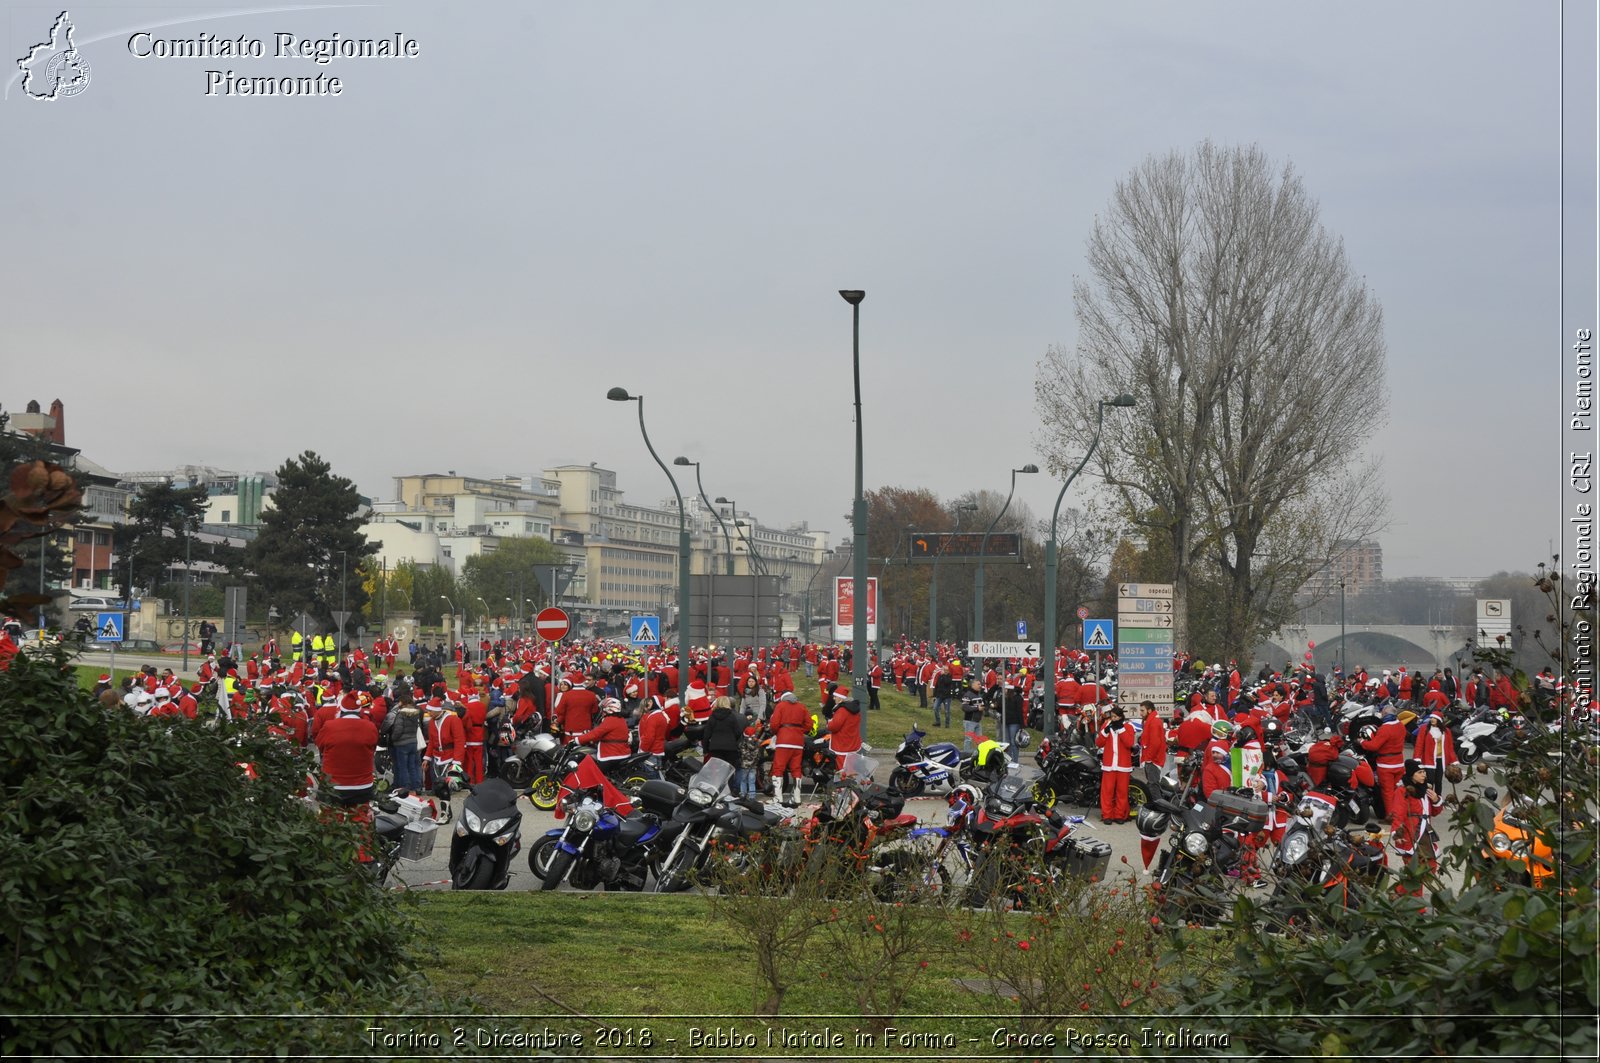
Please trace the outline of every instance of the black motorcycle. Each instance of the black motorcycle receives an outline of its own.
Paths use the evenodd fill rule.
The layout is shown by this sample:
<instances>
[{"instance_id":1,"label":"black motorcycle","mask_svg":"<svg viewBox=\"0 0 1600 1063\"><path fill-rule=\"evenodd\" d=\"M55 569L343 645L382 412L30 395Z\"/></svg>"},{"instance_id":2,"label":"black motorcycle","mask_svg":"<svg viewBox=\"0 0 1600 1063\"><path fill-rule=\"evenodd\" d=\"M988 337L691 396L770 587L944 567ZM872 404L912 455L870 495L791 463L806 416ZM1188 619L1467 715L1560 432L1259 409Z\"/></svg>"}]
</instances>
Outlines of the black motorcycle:
<instances>
[{"instance_id":1,"label":"black motorcycle","mask_svg":"<svg viewBox=\"0 0 1600 1063\"><path fill-rule=\"evenodd\" d=\"M696 875L707 867L714 841L732 842L745 841L778 825L784 817L767 809L756 799L736 798L729 795L728 788L734 769L727 761L710 758L687 786L683 799L672 811L670 819L677 832L660 863L654 891L661 893L676 892L690 888Z\"/></svg>"},{"instance_id":2,"label":"black motorcycle","mask_svg":"<svg viewBox=\"0 0 1600 1063\"><path fill-rule=\"evenodd\" d=\"M489 779L471 788L452 838L449 865L452 889L460 890L506 889L512 861L521 848L520 835L521 813L516 804L519 792L503 779Z\"/></svg>"},{"instance_id":3,"label":"black motorcycle","mask_svg":"<svg viewBox=\"0 0 1600 1063\"><path fill-rule=\"evenodd\" d=\"M1034 759L1041 772L1034 786L1034 799L1045 806L1061 802L1073 805L1094 807L1099 805L1101 785L1101 762L1097 751L1085 745L1069 742L1059 737L1042 741ZM1152 799L1161 793L1151 781L1152 772L1136 769L1129 782L1128 801L1130 814L1135 815Z\"/></svg>"},{"instance_id":4,"label":"black motorcycle","mask_svg":"<svg viewBox=\"0 0 1600 1063\"><path fill-rule=\"evenodd\" d=\"M1168 845L1163 849L1155 872L1158 916L1163 924L1180 926L1190 923L1213 924L1221 919L1228 905L1226 895L1231 881L1245 873L1241 863L1244 835L1263 829L1270 807L1248 791L1216 790L1206 801L1180 805L1157 799L1140 812L1137 822L1141 837L1156 837L1170 828Z\"/></svg>"}]
</instances>

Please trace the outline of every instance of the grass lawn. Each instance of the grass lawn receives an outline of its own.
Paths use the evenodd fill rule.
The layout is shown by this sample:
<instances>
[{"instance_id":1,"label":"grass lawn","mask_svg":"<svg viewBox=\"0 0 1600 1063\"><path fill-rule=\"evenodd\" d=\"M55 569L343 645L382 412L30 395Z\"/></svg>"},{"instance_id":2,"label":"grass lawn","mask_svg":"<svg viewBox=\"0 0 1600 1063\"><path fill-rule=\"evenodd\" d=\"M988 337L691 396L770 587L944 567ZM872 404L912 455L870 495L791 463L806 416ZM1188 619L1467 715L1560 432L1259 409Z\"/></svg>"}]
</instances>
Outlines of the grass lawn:
<instances>
[{"instance_id":1,"label":"grass lawn","mask_svg":"<svg viewBox=\"0 0 1600 1063\"><path fill-rule=\"evenodd\" d=\"M765 1020L752 1014L765 994L757 981L752 950L712 916L707 899L696 894L623 896L594 893L417 893L421 916L439 953L439 965L428 973L437 985L476 997L492 1015L617 1019L600 1025L651 1029L661 1052L668 1037L687 1050L694 1029L731 1028L764 1040L766 1027L816 1030L826 1026L850 1036L862 1025L849 971L828 971L828 956L818 953L784 1000L781 1016ZM1015 1015L1012 1001L962 988L955 979L972 975L971 963L952 955L920 969L901 1017L893 1024L905 1030L956 1033L963 1037L989 1038L998 1020L983 1015ZM882 1057L882 1049L848 1046L844 1053ZM597 1024L574 1021L570 1029L589 1030Z\"/></svg>"}]
</instances>

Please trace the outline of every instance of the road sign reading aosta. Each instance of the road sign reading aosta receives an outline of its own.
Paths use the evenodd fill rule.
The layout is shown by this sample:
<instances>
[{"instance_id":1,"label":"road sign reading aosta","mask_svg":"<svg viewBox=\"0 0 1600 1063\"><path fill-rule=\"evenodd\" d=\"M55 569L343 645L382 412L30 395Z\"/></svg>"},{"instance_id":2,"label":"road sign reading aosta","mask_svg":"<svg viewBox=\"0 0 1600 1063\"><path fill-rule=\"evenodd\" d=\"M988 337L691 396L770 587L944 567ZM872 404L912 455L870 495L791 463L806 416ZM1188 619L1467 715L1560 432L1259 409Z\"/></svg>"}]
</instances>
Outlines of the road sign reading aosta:
<instances>
[{"instance_id":1,"label":"road sign reading aosta","mask_svg":"<svg viewBox=\"0 0 1600 1063\"><path fill-rule=\"evenodd\" d=\"M570 629L570 618L564 610L553 607L547 607L538 613L535 620L535 627L538 634L547 641L559 641L567 635Z\"/></svg>"}]
</instances>

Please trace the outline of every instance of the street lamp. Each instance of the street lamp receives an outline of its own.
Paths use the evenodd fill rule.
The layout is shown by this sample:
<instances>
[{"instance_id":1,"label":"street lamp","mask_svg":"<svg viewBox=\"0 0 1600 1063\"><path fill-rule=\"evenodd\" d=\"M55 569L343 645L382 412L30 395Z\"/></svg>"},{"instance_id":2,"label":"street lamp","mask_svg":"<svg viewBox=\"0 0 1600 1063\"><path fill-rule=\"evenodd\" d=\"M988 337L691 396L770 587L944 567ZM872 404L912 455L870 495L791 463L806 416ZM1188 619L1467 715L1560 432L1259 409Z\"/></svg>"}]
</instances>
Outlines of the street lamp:
<instances>
[{"instance_id":1,"label":"street lamp","mask_svg":"<svg viewBox=\"0 0 1600 1063\"><path fill-rule=\"evenodd\" d=\"M1342 577L1339 582L1340 596L1340 651L1339 655L1341 682L1345 673L1346 666L1345 657L1346 617L1346 582Z\"/></svg>"},{"instance_id":2,"label":"street lamp","mask_svg":"<svg viewBox=\"0 0 1600 1063\"><path fill-rule=\"evenodd\" d=\"M684 467L693 466L700 498L712 514L722 532L725 543L726 561L726 575L733 576L733 558L731 546L731 538L717 508L711 502L704 491L700 473L701 462L691 460L684 456L678 456L673 461L673 465ZM715 641L715 637L712 628L717 616L716 605L716 568L713 556L708 556L708 599L707 642ZM710 554L714 555L714 545Z\"/></svg>"},{"instance_id":3,"label":"street lamp","mask_svg":"<svg viewBox=\"0 0 1600 1063\"><path fill-rule=\"evenodd\" d=\"M948 538L942 538L940 549L934 560L929 599L930 621L929 653L934 653L937 644L938 580L939 563L948 544ZM977 511L977 504L969 502L956 507L956 532L959 533L963 514Z\"/></svg>"},{"instance_id":4,"label":"street lamp","mask_svg":"<svg viewBox=\"0 0 1600 1063\"><path fill-rule=\"evenodd\" d=\"M735 517L733 524L746 546L752 564L750 566L754 589L754 618L752 624L753 647L752 652L753 656L759 651L760 641L759 625L761 616L760 603L760 579L766 568L765 562L756 549L751 536L746 535L743 529L749 527L754 532L754 524L739 520Z\"/></svg>"},{"instance_id":5,"label":"street lamp","mask_svg":"<svg viewBox=\"0 0 1600 1063\"><path fill-rule=\"evenodd\" d=\"M677 501L679 520L679 666L678 670L680 699L686 694L689 666L689 622L690 546L686 510L681 492L668 466L660 459L651 442L645 426L642 395L632 395L622 387L613 387L607 391L607 400L622 402L637 402L639 426L648 450L671 484Z\"/></svg>"},{"instance_id":6,"label":"street lamp","mask_svg":"<svg viewBox=\"0 0 1600 1063\"><path fill-rule=\"evenodd\" d=\"M867 649L867 627L866 604L868 600L867 554L868 534L867 506L864 494L863 461L863 427L861 395L859 328L859 307L866 294L864 290L839 290L841 297L852 306L853 330L852 362L853 370L855 429L855 480L852 518L854 595L852 652L853 690L858 696L867 689L869 668ZM862 709L860 731L864 742L868 731L867 699L859 699Z\"/></svg>"},{"instance_id":7,"label":"street lamp","mask_svg":"<svg viewBox=\"0 0 1600 1063\"><path fill-rule=\"evenodd\" d=\"M1068 490L1097 448L1101 436L1105 407L1132 408L1137 404L1132 394L1122 393L1113 398L1099 400L1097 404L1097 425L1087 452L1062 487L1052 512L1050 531L1045 547L1045 585L1044 624L1040 680L1048 685L1045 689L1047 710L1044 714L1046 737L1054 736L1058 715L1055 702L1056 595L1057 563L1057 524L1061 505Z\"/></svg>"},{"instance_id":8,"label":"street lamp","mask_svg":"<svg viewBox=\"0 0 1600 1063\"><path fill-rule=\"evenodd\" d=\"M975 575L974 592L974 639L982 642L984 635L984 606L985 572L984 562L988 539L1008 509L1014 493L1017 474L1033 474L1039 471L1037 465L1029 463L1020 468L1011 470L1011 488L1001 509L987 527L982 542Z\"/></svg>"},{"instance_id":9,"label":"street lamp","mask_svg":"<svg viewBox=\"0 0 1600 1063\"><path fill-rule=\"evenodd\" d=\"M484 610L480 615L479 630L479 638L480 646L484 639L485 623L489 609L488 603L481 595L476 598L483 606Z\"/></svg>"},{"instance_id":10,"label":"street lamp","mask_svg":"<svg viewBox=\"0 0 1600 1063\"><path fill-rule=\"evenodd\" d=\"M818 564L808 581L805 592L805 607L806 613L803 623L803 643L809 643L810 637L812 606L811 590L816 577L822 570L822 564ZM824 550L823 555L823 561L834 557L836 553L832 550Z\"/></svg>"},{"instance_id":11,"label":"street lamp","mask_svg":"<svg viewBox=\"0 0 1600 1063\"><path fill-rule=\"evenodd\" d=\"M348 619L347 602L347 551L341 549L341 618L338 631L338 651L342 656L345 646L345 623Z\"/></svg>"},{"instance_id":12,"label":"street lamp","mask_svg":"<svg viewBox=\"0 0 1600 1063\"><path fill-rule=\"evenodd\" d=\"M440 599L444 601L449 605L450 611L450 623L447 630L453 645L455 638L455 627L456 609L450 598L446 595L441 594Z\"/></svg>"}]
</instances>

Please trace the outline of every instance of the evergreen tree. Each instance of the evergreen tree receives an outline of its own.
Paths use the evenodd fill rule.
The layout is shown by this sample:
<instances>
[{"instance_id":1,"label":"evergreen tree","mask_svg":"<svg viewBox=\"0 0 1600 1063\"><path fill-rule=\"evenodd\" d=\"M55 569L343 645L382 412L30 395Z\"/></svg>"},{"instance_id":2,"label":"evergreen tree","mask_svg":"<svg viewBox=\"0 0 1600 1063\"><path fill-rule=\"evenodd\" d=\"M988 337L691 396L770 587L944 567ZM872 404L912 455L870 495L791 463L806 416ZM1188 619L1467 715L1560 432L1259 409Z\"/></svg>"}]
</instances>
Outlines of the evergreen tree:
<instances>
[{"instance_id":1,"label":"evergreen tree","mask_svg":"<svg viewBox=\"0 0 1600 1063\"><path fill-rule=\"evenodd\" d=\"M368 602L362 574L362 560L378 552L379 544L368 541L360 530L364 520L360 497L352 480L332 474L330 464L310 450L288 460L277 470L279 486L262 515L259 536L244 550L243 565L254 590L288 619L303 611L316 620L331 624L333 611L343 607L355 615Z\"/></svg>"},{"instance_id":2,"label":"evergreen tree","mask_svg":"<svg viewBox=\"0 0 1600 1063\"><path fill-rule=\"evenodd\" d=\"M131 597L129 557L133 584L145 588L154 588L168 581L169 569L184 559L185 538L198 530L205 514L208 492L204 485L179 489L167 482L143 485L129 504L129 523L117 528L114 537L115 547L121 561L117 568L117 578L122 581L123 597Z\"/></svg>"}]
</instances>

